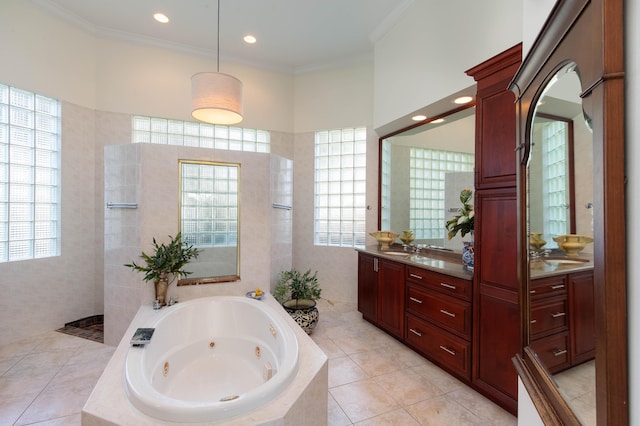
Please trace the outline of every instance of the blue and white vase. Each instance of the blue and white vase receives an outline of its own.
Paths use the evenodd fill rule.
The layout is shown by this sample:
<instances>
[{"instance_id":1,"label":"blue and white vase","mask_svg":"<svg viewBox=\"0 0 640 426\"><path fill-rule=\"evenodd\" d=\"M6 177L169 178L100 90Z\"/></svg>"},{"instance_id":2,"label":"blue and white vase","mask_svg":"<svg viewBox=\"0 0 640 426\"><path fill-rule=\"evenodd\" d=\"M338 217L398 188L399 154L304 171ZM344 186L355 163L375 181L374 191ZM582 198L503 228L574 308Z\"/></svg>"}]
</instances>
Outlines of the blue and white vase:
<instances>
[{"instance_id":1,"label":"blue and white vase","mask_svg":"<svg viewBox=\"0 0 640 426\"><path fill-rule=\"evenodd\" d=\"M465 241L464 244L462 252L462 260L464 268L473 272L474 268L474 241L469 242Z\"/></svg>"}]
</instances>

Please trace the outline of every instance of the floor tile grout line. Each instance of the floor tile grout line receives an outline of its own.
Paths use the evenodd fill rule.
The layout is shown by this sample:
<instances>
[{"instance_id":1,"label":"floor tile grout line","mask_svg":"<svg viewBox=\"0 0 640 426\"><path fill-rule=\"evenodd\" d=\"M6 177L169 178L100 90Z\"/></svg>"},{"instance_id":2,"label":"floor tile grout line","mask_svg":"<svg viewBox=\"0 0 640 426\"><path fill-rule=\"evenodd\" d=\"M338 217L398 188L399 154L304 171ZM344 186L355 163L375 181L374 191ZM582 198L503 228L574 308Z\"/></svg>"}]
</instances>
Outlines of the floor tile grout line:
<instances>
[{"instance_id":1,"label":"floor tile grout line","mask_svg":"<svg viewBox=\"0 0 640 426\"><path fill-rule=\"evenodd\" d=\"M17 425L22 417L23 417L32 406L37 399L44 393L47 388L51 383L58 375L62 370L69 362L72 358L80 349L85 347L87 345L83 344L75 348L72 355L65 362L65 363L58 367L58 369L47 382L38 392L31 401L14 421L13 425ZM41 341L31 349L29 353L24 356L47 352L52 352L50 351L36 351L42 344L44 339L41 339ZM26 426L29 424L35 424L47 421L53 420L53 418L48 418L29 423L22 424ZM75 338L80 338L76 336L72 336Z\"/></svg>"}]
</instances>

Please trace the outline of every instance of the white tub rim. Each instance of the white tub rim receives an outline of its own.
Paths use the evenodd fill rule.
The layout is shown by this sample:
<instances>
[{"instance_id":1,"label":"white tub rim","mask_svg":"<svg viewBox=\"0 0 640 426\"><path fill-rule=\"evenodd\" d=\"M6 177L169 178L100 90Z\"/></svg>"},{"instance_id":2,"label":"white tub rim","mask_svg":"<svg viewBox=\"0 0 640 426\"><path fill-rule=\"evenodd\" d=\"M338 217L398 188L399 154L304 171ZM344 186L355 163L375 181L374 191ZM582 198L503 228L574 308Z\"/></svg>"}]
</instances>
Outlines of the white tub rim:
<instances>
[{"instance_id":1,"label":"white tub rim","mask_svg":"<svg viewBox=\"0 0 640 426\"><path fill-rule=\"evenodd\" d=\"M275 374L273 378L236 399L224 402L216 401L185 401L169 397L157 390L147 378L144 365L144 348L130 346L124 359L124 384L126 396L136 409L145 414L164 421L187 422L217 421L249 412L244 405L247 398L255 399L256 404L251 411L255 410L276 397L294 380L298 369L299 345L295 333L285 319L270 306L261 301L239 296L210 296L191 300L166 308L151 319L138 326L154 328L169 316L175 315L182 310L201 304L207 304L212 301L239 303L246 304L266 312L276 329L282 331L285 348L285 355L279 372L287 370L289 374ZM219 408L221 416L211 419L211 410L215 407Z\"/></svg>"}]
</instances>

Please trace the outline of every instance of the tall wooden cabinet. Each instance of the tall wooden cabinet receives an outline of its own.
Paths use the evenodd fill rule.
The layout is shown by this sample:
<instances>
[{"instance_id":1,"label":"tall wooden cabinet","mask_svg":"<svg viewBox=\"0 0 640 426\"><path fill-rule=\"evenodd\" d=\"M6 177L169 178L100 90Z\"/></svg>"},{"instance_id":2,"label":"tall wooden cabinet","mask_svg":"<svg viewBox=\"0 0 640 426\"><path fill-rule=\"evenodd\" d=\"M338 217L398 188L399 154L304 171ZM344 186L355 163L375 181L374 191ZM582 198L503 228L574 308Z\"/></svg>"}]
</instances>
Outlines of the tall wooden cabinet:
<instances>
[{"instance_id":1,"label":"tall wooden cabinet","mask_svg":"<svg viewBox=\"0 0 640 426\"><path fill-rule=\"evenodd\" d=\"M518 280L518 235L517 220L518 208L516 184L516 151L517 144L515 96L507 89L521 62L521 45L517 45L467 71L477 82L476 107L475 180L475 228L474 232L475 256L472 384L486 395L513 413L517 413L517 375L511 360L521 350L520 301L520 288Z\"/></svg>"}]
</instances>

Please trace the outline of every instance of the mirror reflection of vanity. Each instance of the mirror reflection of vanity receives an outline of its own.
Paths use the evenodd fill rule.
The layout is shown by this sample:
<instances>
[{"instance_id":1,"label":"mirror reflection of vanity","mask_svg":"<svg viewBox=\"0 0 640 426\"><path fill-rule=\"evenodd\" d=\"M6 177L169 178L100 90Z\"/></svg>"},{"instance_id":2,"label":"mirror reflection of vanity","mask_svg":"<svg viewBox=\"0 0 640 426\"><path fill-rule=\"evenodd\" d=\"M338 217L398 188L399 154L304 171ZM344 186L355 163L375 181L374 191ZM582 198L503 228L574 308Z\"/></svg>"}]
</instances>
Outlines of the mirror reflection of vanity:
<instances>
[{"instance_id":1,"label":"mirror reflection of vanity","mask_svg":"<svg viewBox=\"0 0 640 426\"><path fill-rule=\"evenodd\" d=\"M460 206L459 194L462 189L474 187L474 177L475 110L473 102L433 117L421 124L388 136L382 139L380 150L381 178L379 192L380 196L379 229L396 231L412 230L415 239L412 243L458 251L463 244L459 235L450 240L446 238L445 222L457 213Z\"/></svg>"},{"instance_id":2,"label":"mirror reflection of vanity","mask_svg":"<svg viewBox=\"0 0 640 426\"><path fill-rule=\"evenodd\" d=\"M191 274L179 280L178 286L233 281L239 280L239 198L240 164L179 160L180 173L179 210L180 216L179 220L182 239L186 244L192 245L200 250L198 258L190 262L187 269Z\"/></svg>"},{"instance_id":3,"label":"mirror reflection of vanity","mask_svg":"<svg viewBox=\"0 0 640 426\"><path fill-rule=\"evenodd\" d=\"M530 398L544 424L628 424L627 388L626 295L624 223L624 76L622 40L622 2L617 0L586 1L573 0L558 2L511 84L518 101L519 168L521 281L525 284L522 294L524 350L514 360L521 381L527 391L521 398ZM552 202L556 213L546 212L550 197L542 182L550 176L543 162L545 155L541 136L544 126L573 134L573 156L567 149L566 158L573 161L573 173L569 163L565 169L570 180L555 187L567 195ZM595 364L595 387L591 396L596 402L590 414L586 405L577 405L567 393L563 375L588 364ZM571 258L554 247L553 235L563 232L595 238L582 251ZM580 102L574 102L560 93L563 81L578 85ZM563 314L541 326L539 312L546 305L550 314ZM536 232L541 233L550 251L545 254L533 241ZM553 103L571 108L570 102L580 106L568 114L553 108ZM581 320L583 336L576 336L571 326ZM571 320L572 316L583 314L593 305L593 314ZM579 307L572 306L571 296L577 298ZM585 335L594 335L594 341L588 344ZM558 349L564 338L566 352ZM538 284L548 280L547 288ZM553 273L540 271L548 267ZM563 371L552 378L551 373Z\"/></svg>"}]
</instances>

